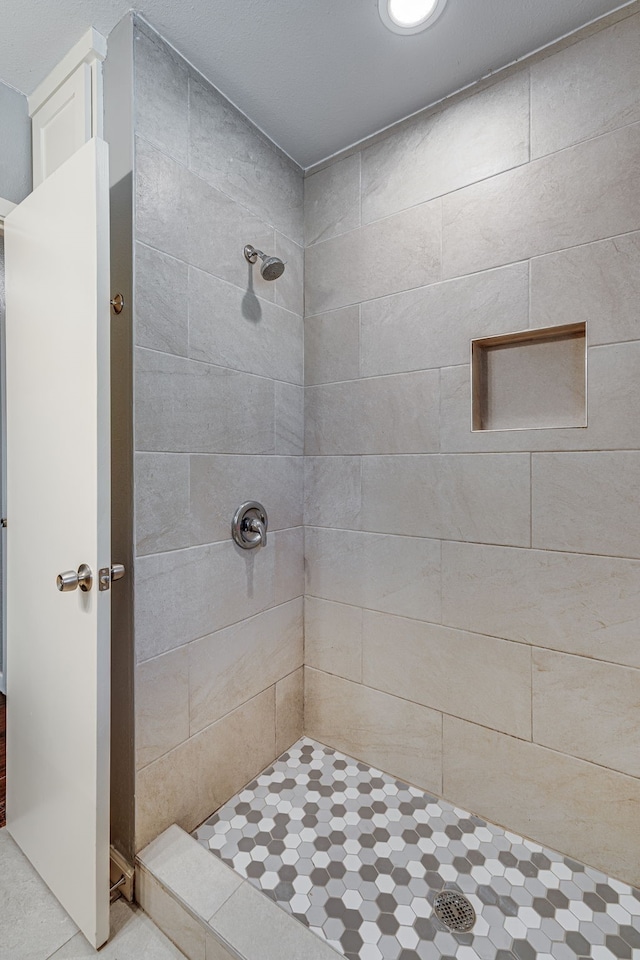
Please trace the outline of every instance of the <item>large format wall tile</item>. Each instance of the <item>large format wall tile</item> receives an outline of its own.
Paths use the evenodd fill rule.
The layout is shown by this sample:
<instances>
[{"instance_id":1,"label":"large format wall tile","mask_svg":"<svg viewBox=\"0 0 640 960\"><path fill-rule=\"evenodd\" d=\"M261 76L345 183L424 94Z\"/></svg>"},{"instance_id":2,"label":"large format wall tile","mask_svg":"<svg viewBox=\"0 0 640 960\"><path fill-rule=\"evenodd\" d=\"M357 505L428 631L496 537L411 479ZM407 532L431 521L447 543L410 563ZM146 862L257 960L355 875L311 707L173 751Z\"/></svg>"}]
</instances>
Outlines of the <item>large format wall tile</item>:
<instances>
[{"instance_id":1,"label":"large format wall tile","mask_svg":"<svg viewBox=\"0 0 640 960\"><path fill-rule=\"evenodd\" d=\"M640 313L637 307L640 296L640 232L576 247L531 260L531 327L540 327L572 322L586 322L588 342L592 345L640 339Z\"/></svg>"},{"instance_id":2,"label":"large format wall tile","mask_svg":"<svg viewBox=\"0 0 640 960\"><path fill-rule=\"evenodd\" d=\"M440 280L441 211L440 199L413 208L379 222L308 247L306 253L306 310L309 315L319 314L340 307L431 283Z\"/></svg>"},{"instance_id":3,"label":"large format wall tile","mask_svg":"<svg viewBox=\"0 0 640 960\"><path fill-rule=\"evenodd\" d=\"M156 453L135 453L134 458L134 484L136 547L136 556L181 548L192 545L193 531L191 521L190 486L190 459L188 454Z\"/></svg>"},{"instance_id":4,"label":"large format wall tile","mask_svg":"<svg viewBox=\"0 0 640 960\"><path fill-rule=\"evenodd\" d=\"M188 265L143 244L137 242L135 252L135 304L136 310L135 329L136 345L182 356L188 356Z\"/></svg>"},{"instance_id":5,"label":"large format wall tile","mask_svg":"<svg viewBox=\"0 0 640 960\"><path fill-rule=\"evenodd\" d=\"M273 688L262 693L176 748L140 770L136 779L136 850L140 849L175 822L189 832L238 791L271 762L275 756L275 698Z\"/></svg>"},{"instance_id":6,"label":"large format wall tile","mask_svg":"<svg viewBox=\"0 0 640 960\"><path fill-rule=\"evenodd\" d=\"M202 539L201 543L229 538L231 519L239 504L248 500L258 500L267 510L269 532L301 525L303 518L303 465L301 457L256 457L247 455L234 457L210 456L191 456L190 478L192 518L194 529Z\"/></svg>"},{"instance_id":7,"label":"large format wall tile","mask_svg":"<svg viewBox=\"0 0 640 960\"><path fill-rule=\"evenodd\" d=\"M193 735L300 667L303 659L302 624L303 611L302 598L274 608L196 641L188 645L190 734Z\"/></svg>"},{"instance_id":8,"label":"large format wall tile","mask_svg":"<svg viewBox=\"0 0 640 960\"><path fill-rule=\"evenodd\" d=\"M188 67L158 36L146 31L144 27L137 23L134 33L134 51L136 78L134 103L136 133L170 156L182 163L187 164L189 145L188 134L189 126L188 103Z\"/></svg>"},{"instance_id":9,"label":"large format wall tile","mask_svg":"<svg viewBox=\"0 0 640 960\"><path fill-rule=\"evenodd\" d=\"M356 379L360 376L360 333L360 307L356 305L347 307L326 314L305 319L305 385Z\"/></svg>"},{"instance_id":10,"label":"large format wall tile","mask_svg":"<svg viewBox=\"0 0 640 960\"><path fill-rule=\"evenodd\" d=\"M302 171L270 142L212 86L192 72L189 79L189 161L191 169L201 177L269 222L287 236L299 243L303 243L303 186ZM260 246L248 235L245 242Z\"/></svg>"},{"instance_id":11,"label":"large format wall tile","mask_svg":"<svg viewBox=\"0 0 640 960\"><path fill-rule=\"evenodd\" d=\"M439 408L439 375L437 369L420 372L316 386L306 388L305 439L305 451L307 455L332 455L421 453L438 451Z\"/></svg>"},{"instance_id":12,"label":"large format wall tile","mask_svg":"<svg viewBox=\"0 0 640 960\"><path fill-rule=\"evenodd\" d=\"M361 457L331 457L305 457L304 510L305 524L312 526L321 526L360 530L361 500Z\"/></svg>"},{"instance_id":13,"label":"large format wall tile","mask_svg":"<svg viewBox=\"0 0 640 960\"><path fill-rule=\"evenodd\" d=\"M617 663L640 666L640 648L637 639L640 628L640 610L637 600L640 590L640 561L544 551L444 542L442 557L442 623L460 628Z\"/></svg>"},{"instance_id":14,"label":"large format wall tile","mask_svg":"<svg viewBox=\"0 0 640 960\"><path fill-rule=\"evenodd\" d=\"M534 454L532 461L532 530L533 546L545 549L574 551L595 554L640 558L640 453L628 451Z\"/></svg>"},{"instance_id":15,"label":"large format wall tile","mask_svg":"<svg viewBox=\"0 0 640 960\"><path fill-rule=\"evenodd\" d=\"M452 540L464 540L522 546L530 546L530 464L528 454L476 455L438 455L391 457L366 457L362 459L362 501L361 526L364 530Z\"/></svg>"},{"instance_id":16,"label":"large format wall tile","mask_svg":"<svg viewBox=\"0 0 640 960\"><path fill-rule=\"evenodd\" d=\"M636 828L640 811L640 781L586 762L460 720L444 716L443 793L452 801L477 814L587 863L636 886L640 883L640 834Z\"/></svg>"},{"instance_id":17,"label":"large format wall tile","mask_svg":"<svg viewBox=\"0 0 640 960\"><path fill-rule=\"evenodd\" d=\"M362 304L361 337L361 376L371 376L467 363L469 359L471 339L528 328L529 292L528 265L522 263L401 293Z\"/></svg>"},{"instance_id":18,"label":"large format wall tile","mask_svg":"<svg viewBox=\"0 0 640 960\"><path fill-rule=\"evenodd\" d=\"M443 277L455 277L568 247L640 229L640 122L499 175L446 196L443 200Z\"/></svg>"},{"instance_id":19,"label":"large format wall tile","mask_svg":"<svg viewBox=\"0 0 640 960\"><path fill-rule=\"evenodd\" d=\"M305 664L328 673L358 682L362 679L363 610L359 607L338 603L307 596L305 600Z\"/></svg>"},{"instance_id":20,"label":"large format wall tile","mask_svg":"<svg viewBox=\"0 0 640 960\"><path fill-rule=\"evenodd\" d=\"M310 245L356 228L360 226L360 173L361 153L356 153L351 156L333 163L323 170L304 179L304 202L305 244Z\"/></svg>"},{"instance_id":21,"label":"large format wall tile","mask_svg":"<svg viewBox=\"0 0 640 960\"><path fill-rule=\"evenodd\" d=\"M399 131L362 151L362 220L366 223L445 194L529 160L529 71L524 69L511 77L433 114L410 122Z\"/></svg>"},{"instance_id":22,"label":"large format wall tile","mask_svg":"<svg viewBox=\"0 0 640 960\"><path fill-rule=\"evenodd\" d=\"M582 140L598 136L640 119L640 101L637 96L640 85L640 16L636 15L611 26L531 66L531 141L532 157L538 157L561 149Z\"/></svg>"},{"instance_id":23,"label":"large format wall tile","mask_svg":"<svg viewBox=\"0 0 640 960\"><path fill-rule=\"evenodd\" d=\"M230 540L226 542L140 558L136 562L136 648L138 663L258 613L274 605L274 577L275 549L243 551Z\"/></svg>"},{"instance_id":24,"label":"large format wall tile","mask_svg":"<svg viewBox=\"0 0 640 960\"><path fill-rule=\"evenodd\" d=\"M270 285L274 288L274 298L276 303L299 316L304 315L304 248L276 230L274 254L285 262L285 271L277 281L271 281Z\"/></svg>"},{"instance_id":25,"label":"large format wall tile","mask_svg":"<svg viewBox=\"0 0 640 960\"><path fill-rule=\"evenodd\" d=\"M305 671L305 693L307 708L306 731L309 736L387 772L426 789L442 794L441 767L442 715L425 707L307 667Z\"/></svg>"},{"instance_id":26,"label":"large format wall tile","mask_svg":"<svg viewBox=\"0 0 640 960\"><path fill-rule=\"evenodd\" d=\"M276 756L280 755L302 737L304 729L304 669L301 665L298 669L278 680L275 686L276 722ZM299 645L302 647L302 637Z\"/></svg>"},{"instance_id":27,"label":"large format wall tile","mask_svg":"<svg viewBox=\"0 0 640 960\"><path fill-rule=\"evenodd\" d=\"M640 735L640 670L538 649L533 653L533 738L536 742L572 756L579 757L640 778L640 751L638 747Z\"/></svg>"},{"instance_id":28,"label":"large format wall tile","mask_svg":"<svg viewBox=\"0 0 640 960\"><path fill-rule=\"evenodd\" d=\"M243 254L244 245L249 242L263 250L274 250L275 228L141 138L136 137L136 239L152 247L245 289L249 298L253 294L271 300L275 297L274 283L263 280L258 269L247 262Z\"/></svg>"},{"instance_id":29,"label":"large format wall tile","mask_svg":"<svg viewBox=\"0 0 640 960\"><path fill-rule=\"evenodd\" d=\"M293 527L273 534L271 540L274 547L274 604L281 604L304 595L305 584L304 569L304 526Z\"/></svg>"},{"instance_id":30,"label":"large format wall tile","mask_svg":"<svg viewBox=\"0 0 640 960\"><path fill-rule=\"evenodd\" d=\"M241 289L192 267L189 271L189 356L194 359L270 378L303 384L303 322L301 318L269 301L261 300Z\"/></svg>"},{"instance_id":31,"label":"large format wall tile","mask_svg":"<svg viewBox=\"0 0 640 960\"><path fill-rule=\"evenodd\" d=\"M275 382L275 454L286 456L302 456L304 452L304 433L305 429L304 420L304 390L302 386L281 382Z\"/></svg>"},{"instance_id":32,"label":"large format wall tile","mask_svg":"<svg viewBox=\"0 0 640 960\"><path fill-rule=\"evenodd\" d=\"M363 683L396 696L527 739L531 739L531 652L526 645L460 631L385 614L364 611L363 630Z\"/></svg>"},{"instance_id":33,"label":"large format wall tile","mask_svg":"<svg viewBox=\"0 0 640 960\"><path fill-rule=\"evenodd\" d=\"M186 646L139 664L135 674L135 727L136 765L138 769L169 751L189 737L189 666Z\"/></svg>"},{"instance_id":34,"label":"large format wall tile","mask_svg":"<svg viewBox=\"0 0 640 960\"><path fill-rule=\"evenodd\" d=\"M139 136L135 142L135 229L136 239L177 259L188 261L189 253L189 223L187 214L190 190L194 179L186 167L167 156ZM176 211L180 211L180 216L176 216Z\"/></svg>"},{"instance_id":35,"label":"large format wall tile","mask_svg":"<svg viewBox=\"0 0 640 960\"><path fill-rule=\"evenodd\" d=\"M136 479L135 489L136 509L137 555L143 555L229 539L231 519L238 506L246 500L258 500L267 508L270 532L302 524L303 461L301 457L202 455L151 453L138 453L135 457Z\"/></svg>"},{"instance_id":36,"label":"large format wall tile","mask_svg":"<svg viewBox=\"0 0 640 960\"><path fill-rule=\"evenodd\" d=\"M587 348L588 427L482 431L471 431L471 392L469 366L441 368L441 448L443 452L466 451L539 451L640 449L640 392L636 386L640 361L640 341Z\"/></svg>"},{"instance_id":37,"label":"large format wall tile","mask_svg":"<svg viewBox=\"0 0 640 960\"><path fill-rule=\"evenodd\" d=\"M208 364L137 348L135 380L136 397L135 414L136 445L138 450L177 452L274 454L274 381Z\"/></svg>"},{"instance_id":38,"label":"large format wall tile","mask_svg":"<svg viewBox=\"0 0 640 960\"><path fill-rule=\"evenodd\" d=\"M188 228L188 260L190 264L246 290L248 298L253 293L266 299L275 299L275 283L263 280L258 266L249 264L242 253L247 242L264 251L272 251L275 245L275 230L270 224L204 180L189 172L188 189L185 212Z\"/></svg>"},{"instance_id":39,"label":"large format wall tile","mask_svg":"<svg viewBox=\"0 0 640 960\"><path fill-rule=\"evenodd\" d=\"M440 545L438 541L412 537L393 536L315 528L307 528L305 537L306 555L307 593L316 597L434 622L440 622Z\"/></svg>"}]
</instances>

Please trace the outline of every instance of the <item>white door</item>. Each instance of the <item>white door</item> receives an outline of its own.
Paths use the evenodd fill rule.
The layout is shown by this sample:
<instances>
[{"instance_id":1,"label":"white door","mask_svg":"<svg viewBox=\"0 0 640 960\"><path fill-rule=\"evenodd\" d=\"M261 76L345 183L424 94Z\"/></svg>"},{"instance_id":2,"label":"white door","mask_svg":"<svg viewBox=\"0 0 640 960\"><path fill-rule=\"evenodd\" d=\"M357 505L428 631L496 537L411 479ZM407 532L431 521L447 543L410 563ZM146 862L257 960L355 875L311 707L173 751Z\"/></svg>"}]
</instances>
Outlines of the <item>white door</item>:
<instances>
[{"instance_id":1,"label":"white door","mask_svg":"<svg viewBox=\"0 0 640 960\"><path fill-rule=\"evenodd\" d=\"M106 143L94 138L72 156L5 219L6 292L7 536L7 827L13 837L93 946L100 946L109 936L109 803L110 591L99 592L98 570L110 566L109 277L108 153ZM58 591L57 574L75 570L86 563L94 575L91 590Z\"/></svg>"}]
</instances>

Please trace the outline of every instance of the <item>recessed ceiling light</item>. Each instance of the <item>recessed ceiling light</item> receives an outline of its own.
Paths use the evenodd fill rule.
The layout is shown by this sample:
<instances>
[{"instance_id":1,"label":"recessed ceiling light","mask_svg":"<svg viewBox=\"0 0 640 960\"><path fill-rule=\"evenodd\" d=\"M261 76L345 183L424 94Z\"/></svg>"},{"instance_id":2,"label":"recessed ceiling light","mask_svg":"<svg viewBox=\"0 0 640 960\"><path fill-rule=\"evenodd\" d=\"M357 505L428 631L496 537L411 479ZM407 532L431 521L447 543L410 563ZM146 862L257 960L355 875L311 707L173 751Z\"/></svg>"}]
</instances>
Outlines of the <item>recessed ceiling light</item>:
<instances>
[{"instance_id":1,"label":"recessed ceiling light","mask_svg":"<svg viewBox=\"0 0 640 960\"><path fill-rule=\"evenodd\" d=\"M412 34L417 33L425 29L434 22L443 10L446 0L379 0L379 13L384 24L392 31L401 34Z\"/></svg>"}]
</instances>

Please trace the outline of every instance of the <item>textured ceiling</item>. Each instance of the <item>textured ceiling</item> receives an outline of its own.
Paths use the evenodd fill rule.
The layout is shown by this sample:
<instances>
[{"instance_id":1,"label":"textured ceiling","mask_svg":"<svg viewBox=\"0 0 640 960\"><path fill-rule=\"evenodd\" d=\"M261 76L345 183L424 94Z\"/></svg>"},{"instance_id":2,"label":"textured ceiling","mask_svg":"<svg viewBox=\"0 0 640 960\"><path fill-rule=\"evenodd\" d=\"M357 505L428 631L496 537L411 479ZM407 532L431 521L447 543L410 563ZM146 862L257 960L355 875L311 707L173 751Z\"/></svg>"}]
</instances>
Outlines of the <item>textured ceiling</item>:
<instances>
[{"instance_id":1,"label":"textured ceiling","mask_svg":"<svg viewBox=\"0 0 640 960\"><path fill-rule=\"evenodd\" d=\"M374 0L140 0L139 12L235 104L303 167L309 166L500 67L625 4L611 0L449 0L440 20L422 34L399 37L382 26ZM106 36L130 6L127 0L0 0L0 78L28 95L91 25Z\"/></svg>"}]
</instances>

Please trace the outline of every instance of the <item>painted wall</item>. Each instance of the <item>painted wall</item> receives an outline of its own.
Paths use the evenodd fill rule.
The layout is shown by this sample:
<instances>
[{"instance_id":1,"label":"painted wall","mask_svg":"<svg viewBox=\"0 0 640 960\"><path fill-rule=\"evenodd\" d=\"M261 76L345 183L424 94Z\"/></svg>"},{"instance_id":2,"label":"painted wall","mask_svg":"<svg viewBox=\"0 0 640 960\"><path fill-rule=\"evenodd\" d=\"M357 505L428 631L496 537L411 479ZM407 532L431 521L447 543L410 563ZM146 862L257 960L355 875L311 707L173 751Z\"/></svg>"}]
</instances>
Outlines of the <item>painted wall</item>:
<instances>
[{"instance_id":1,"label":"painted wall","mask_svg":"<svg viewBox=\"0 0 640 960\"><path fill-rule=\"evenodd\" d=\"M301 172L273 148L230 104L143 24L135 30L135 360L134 364L136 589L136 836L138 849L173 822L191 830L299 737L302 729L303 508L303 185ZM269 514L268 546L258 551L241 551L230 538L230 524L236 507L250 498L263 502ZM286 275L269 284L242 257L247 242L286 259Z\"/></svg>"},{"instance_id":2,"label":"painted wall","mask_svg":"<svg viewBox=\"0 0 640 960\"><path fill-rule=\"evenodd\" d=\"M640 60L640 16L636 15L515 72L494 85L329 166L305 180L306 272L306 670L306 730L310 735L447 798L476 813L638 885L640 881L640 603ZM469 339L575 321L588 322L588 428L471 433Z\"/></svg>"},{"instance_id":3,"label":"painted wall","mask_svg":"<svg viewBox=\"0 0 640 960\"><path fill-rule=\"evenodd\" d=\"M16 203L24 199L31 191L31 124L28 112L26 97L6 84L0 81L0 198Z\"/></svg>"}]
</instances>

